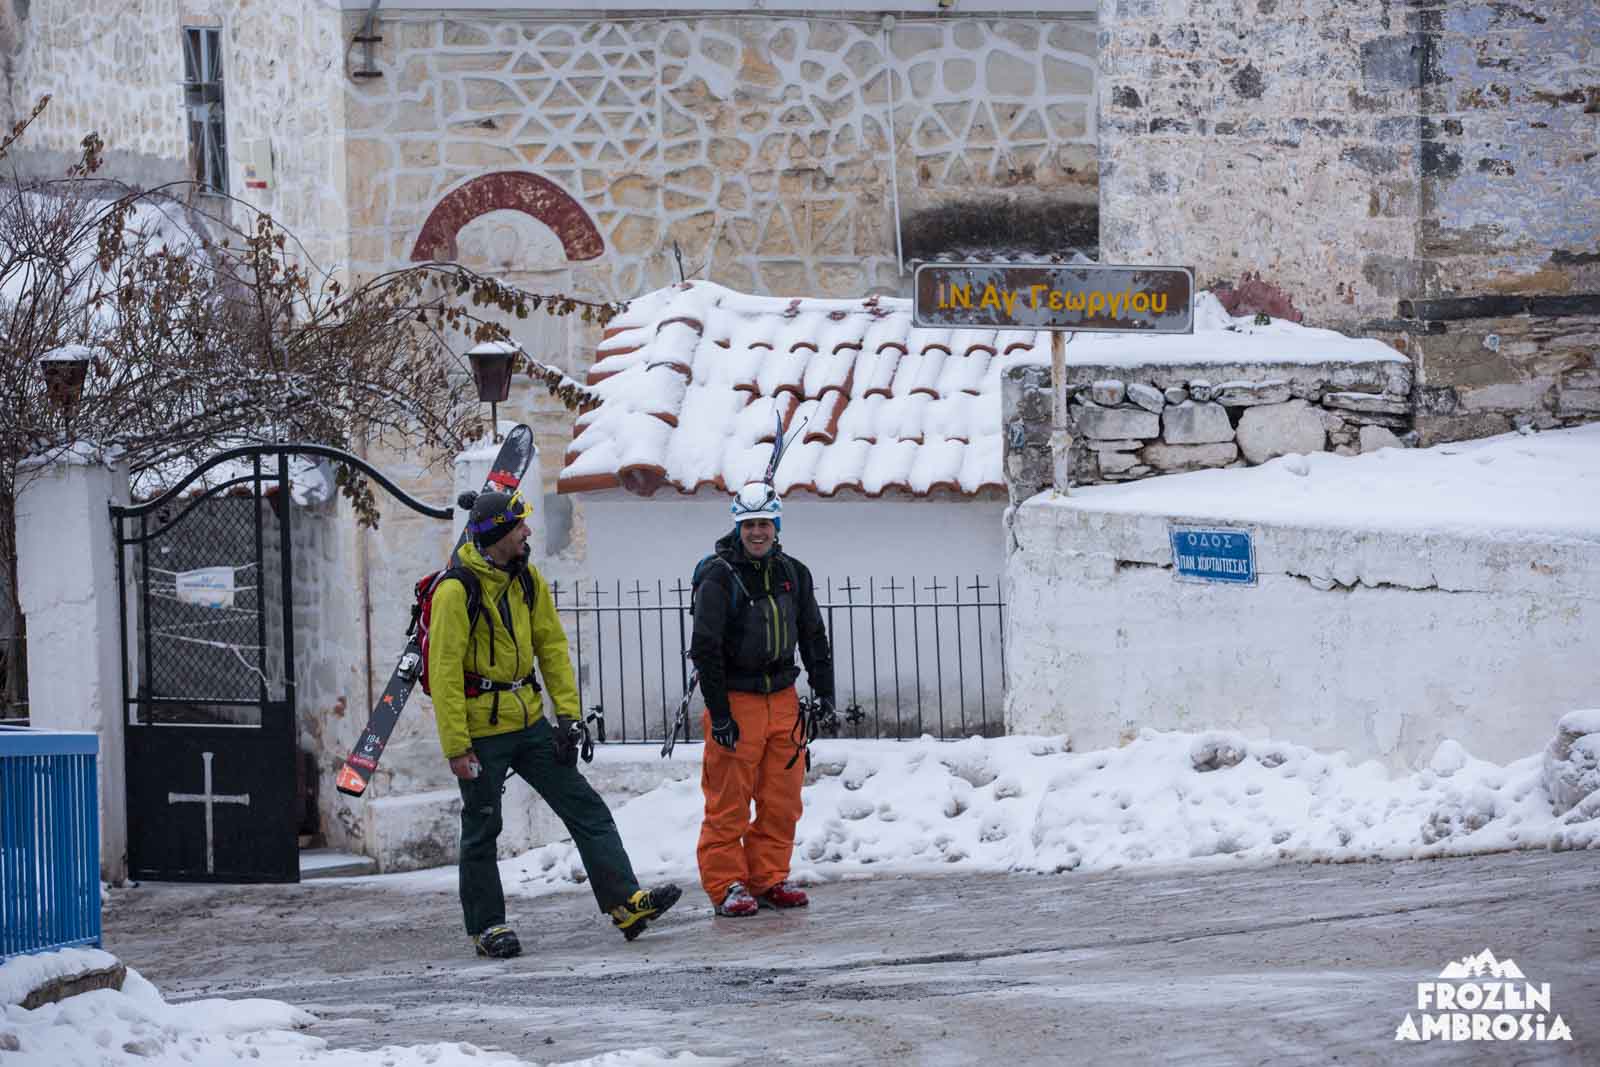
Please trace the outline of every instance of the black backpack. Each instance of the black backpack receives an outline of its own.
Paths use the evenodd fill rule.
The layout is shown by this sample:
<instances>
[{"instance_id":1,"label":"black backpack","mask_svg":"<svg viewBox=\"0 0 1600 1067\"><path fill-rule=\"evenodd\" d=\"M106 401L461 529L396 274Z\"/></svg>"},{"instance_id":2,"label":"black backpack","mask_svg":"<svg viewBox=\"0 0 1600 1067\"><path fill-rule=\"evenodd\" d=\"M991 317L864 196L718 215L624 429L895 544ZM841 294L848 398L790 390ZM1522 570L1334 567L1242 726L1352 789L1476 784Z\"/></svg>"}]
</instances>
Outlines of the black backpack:
<instances>
[{"instance_id":1,"label":"black backpack","mask_svg":"<svg viewBox=\"0 0 1600 1067\"><path fill-rule=\"evenodd\" d=\"M732 580L730 591L729 614L731 618L739 606L739 595L743 595L746 604L753 602L755 598L750 593L733 564L717 553L712 553L698 562L692 572L691 585L691 613L700 585L713 566L719 564L727 570ZM779 558L791 587L798 593L798 582L792 563L787 556L780 555Z\"/></svg>"}]
</instances>

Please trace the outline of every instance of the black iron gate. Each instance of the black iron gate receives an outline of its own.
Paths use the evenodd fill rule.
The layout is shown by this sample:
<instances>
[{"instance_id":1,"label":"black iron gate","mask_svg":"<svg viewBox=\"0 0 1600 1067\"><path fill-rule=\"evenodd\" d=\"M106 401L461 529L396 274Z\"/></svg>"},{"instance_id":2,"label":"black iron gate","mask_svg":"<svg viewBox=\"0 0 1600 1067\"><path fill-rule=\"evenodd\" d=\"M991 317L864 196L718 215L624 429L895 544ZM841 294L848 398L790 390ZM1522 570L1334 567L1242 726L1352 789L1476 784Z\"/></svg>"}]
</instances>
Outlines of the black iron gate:
<instances>
[{"instance_id":1,"label":"black iron gate","mask_svg":"<svg viewBox=\"0 0 1600 1067\"><path fill-rule=\"evenodd\" d=\"M299 863L294 811L296 737L291 569L289 453L278 452L275 473L263 472L263 450L247 458L248 471L186 500L179 496L185 486L222 461L221 457L199 468L174 491L143 505L113 508L120 567L133 567L133 615L124 606L122 643L130 876L141 879L234 882L298 881Z\"/></svg>"},{"instance_id":2,"label":"black iron gate","mask_svg":"<svg viewBox=\"0 0 1600 1067\"><path fill-rule=\"evenodd\" d=\"M161 497L141 505L112 507L122 598L122 654L130 875L134 878L177 881L282 882L300 879L295 803L297 739L293 615L290 456L317 455L362 471L408 507L432 518L449 518L452 511L416 501L357 456L324 445L284 444L228 449L202 464ZM188 487L210 471L224 472L219 484L186 498ZM126 603L130 567L134 604Z\"/></svg>"}]
</instances>

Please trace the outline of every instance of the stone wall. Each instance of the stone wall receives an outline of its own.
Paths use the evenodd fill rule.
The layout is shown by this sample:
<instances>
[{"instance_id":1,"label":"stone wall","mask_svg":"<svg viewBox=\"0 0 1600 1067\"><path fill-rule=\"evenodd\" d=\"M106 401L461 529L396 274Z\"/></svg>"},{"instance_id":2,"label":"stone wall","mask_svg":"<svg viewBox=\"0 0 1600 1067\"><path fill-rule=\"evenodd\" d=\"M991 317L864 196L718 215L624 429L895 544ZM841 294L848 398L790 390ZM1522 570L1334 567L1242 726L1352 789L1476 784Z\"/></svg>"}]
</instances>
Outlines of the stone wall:
<instances>
[{"instance_id":1,"label":"stone wall","mask_svg":"<svg viewBox=\"0 0 1600 1067\"><path fill-rule=\"evenodd\" d=\"M1411 367L1403 356L1350 362L1155 364L1134 368L1068 364L1073 485L1116 482L1203 468L1258 464L1277 456L1326 450L1349 456L1381 448L1414 445ZM1006 473L1012 501L1017 504L1052 484L1050 368L1025 364L1008 370L1002 392L1002 417L1006 432Z\"/></svg>"},{"instance_id":2,"label":"stone wall","mask_svg":"<svg viewBox=\"0 0 1600 1067\"><path fill-rule=\"evenodd\" d=\"M539 236L545 226L498 211L458 222L484 230L478 242L503 248L504 269L534 271L572 267L572 286L585 295L621 300L677 280L674 241L686 271L744 291L811 296L901 292L893 199L908 218L960 199L1043 197L1093 203L1095 176L1093 24L1082 15L890 21L847 15L794 18L618 18L381 14L377 64L385 76L351 83L348 108L353 259L364 270L408 262L424 222L451 191L488 172L527 171L551 182L580 206L603 240L604 254L569 264Z\"/></svg>"},{"instance_id":3,"label":"stone wall","mask_svg":"<svg viewBox=\"0 0 1600 1067\"><path fill-rule=\"evenodd\" d=\"M97 131L107 147L107 176L149 187L190 177L188 134L182 107L184 66L181 29L186 26L219 26L224 50L224 86L231 195L275 217L298 237L315 263L333 269L345 259L347 222L344 195L343 109L344 51L337 3L332 0L141 0L88 4L73 0L29 0L0 21L0 39L10 44L8 109L14 119L26 116L38 98L48 93L53 100L28 133L18 156L26 170L57 177L88 132ZM267 189L246 186L245 164L260 158L271 162ZM203 197L199 206L241 222L245 213Z\"/></svg>"},{"instance_id":4,"label":"stone wall","mask_svg":"<svg viewBox=\"0 0 1600 1067\"><path fill-rule=\"evenodd\" d=\"M1595 371L1600 343L1600 252L1592 222L1600 213L1600 168L1594 159L1600 118L1600 66L1593 51L1600 15L1590 0L1558 0L1535 6L1436 0L1350 4L1332 0L1101 0L1100 119L1102 254L1105 261L1192 264L1203 288L1253 270L1290 293L1311 322L1392 340L1415 359L1419 389L1416 425L1423 443L1502 432L1520 420L1547 428L1596 417Z\"/></svg>"}]
</instances>

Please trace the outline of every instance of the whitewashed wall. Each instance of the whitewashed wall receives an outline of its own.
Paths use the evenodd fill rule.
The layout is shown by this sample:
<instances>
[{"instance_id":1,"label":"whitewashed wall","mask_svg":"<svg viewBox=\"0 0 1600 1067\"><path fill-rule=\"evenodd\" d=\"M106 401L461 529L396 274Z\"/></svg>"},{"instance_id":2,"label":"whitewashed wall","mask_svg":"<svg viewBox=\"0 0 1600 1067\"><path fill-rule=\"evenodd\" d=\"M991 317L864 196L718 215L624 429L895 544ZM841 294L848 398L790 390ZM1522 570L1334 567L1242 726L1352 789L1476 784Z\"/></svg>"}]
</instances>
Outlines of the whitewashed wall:
<instances>
[{"instance_id":1,"label":"whitewashed wall","mask_svg":"<svg viewBox=\"0 0 1600 1067\"><path fill-rule=\"evenodd\" d=\"M1442 739L1454 738L1476 756L1504 761L1540 750L1560 713L1595 702L1595 649L1600 646L1600 543L1531 537L1515 542L1423 533L1256 525L1257 587L1230 587L1174 581L1165 514L1108 514L1079 499L1068 503L1041 494L1017 509L1014 530L1018 547L1008 564L1009 603L1007 727L1013 733L1066 733L1078 750L1118 745L1143 727L1190 730L1228 728L1378 759L1397 769L1427 758Z\"/></svg>"},{"instance_id":2,"label":"whitewashed wall","mask_svg":"<svg viewBox=\"0 0 1600 1067\"><path fill-rule=\"evenodd\" d=\"M1004 569L1003 500L828 499L794 496L785 501L780 543L814 573L820 601L909 604L915 580L919 602L953 602L958 580L961 601L995 603ZM959 632L954 608L929 610L835 610L832 621L837 695L842 708L854 700L879 717L883 736L980 732L985 713L992 733L1001 724L1000 610L990 607L961 609ZM640 497L618 492L585 495L590 580L600 583L602 605L614 605L619 581L625 606L637 602L631 591L636 579L649 588L643 602L654 605L657 579L673 605L673 582L688 584L694 566L732 526L726 495ZM642 636L633 615L624 615L620 640L614 615L602 619L606 634L603 695L593 626L585 626L585 703L615 707L627 686L627 704L637 705L641 691L646 705L668 714L682 696L676 612L669 612L661 634L655 616L646 616ZM659 736L662 712L657 711L650 736ZM847 578L860 588L850 594L842 589ZM615 733L618 721L608 710L608 722ZM935 594L928 587L934 580L944 587ZM624 648L620 663L612 649Z\"/></svg>"}]
</instances>

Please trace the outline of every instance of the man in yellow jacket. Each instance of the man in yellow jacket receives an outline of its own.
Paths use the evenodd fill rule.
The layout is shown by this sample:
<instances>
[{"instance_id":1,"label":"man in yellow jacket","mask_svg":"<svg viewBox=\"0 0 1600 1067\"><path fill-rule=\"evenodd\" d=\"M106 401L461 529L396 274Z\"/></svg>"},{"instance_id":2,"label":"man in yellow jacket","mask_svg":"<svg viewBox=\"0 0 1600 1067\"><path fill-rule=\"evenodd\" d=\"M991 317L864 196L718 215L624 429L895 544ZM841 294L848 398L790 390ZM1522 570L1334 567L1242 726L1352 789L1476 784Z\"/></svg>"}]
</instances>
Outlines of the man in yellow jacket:
<instances>
[{"instance_id":1,"label":"man in yellow jacket","mask_svg":"<svg viewBox=\"0 0 1600 1067\"><path fill-rule=\"evenodd\" d=\"M518 493L463 494L460 504L470 509L469 536L432 592L428 675L442 749L462 795L459 885L465 924L479 955L506 959L520 954L520 942L506 922L504 897L497 864L497 837L502 829L502 783L512 771L529 783L563 821L580 853L598 904L630 941L681 896L674 884L641 890L607 805L577 770L581 712L566 639L548 585L528 561L529 508ZM534 664L538 663L558 724L546 722Z\"/></svg>"}]
</instances>

